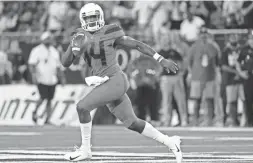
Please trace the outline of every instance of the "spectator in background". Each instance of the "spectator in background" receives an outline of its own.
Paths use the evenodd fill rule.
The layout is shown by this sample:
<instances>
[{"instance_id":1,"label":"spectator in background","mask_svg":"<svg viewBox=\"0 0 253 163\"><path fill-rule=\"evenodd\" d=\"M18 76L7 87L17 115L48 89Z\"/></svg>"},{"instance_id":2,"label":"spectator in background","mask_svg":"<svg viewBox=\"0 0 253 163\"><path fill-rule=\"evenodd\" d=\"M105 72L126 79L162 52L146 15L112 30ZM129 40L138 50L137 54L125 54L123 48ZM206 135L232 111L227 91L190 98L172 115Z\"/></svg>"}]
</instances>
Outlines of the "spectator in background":
<instances>
[{"instance_id":1,"label":"spectator in background","mask_svg":"<svg viewBox=\"0 0 253 163\"><path fill-rule=\"evenodd\" d=\"M165 21L163 20L167 20L167 18L164 18L165 16L163 13L160 18L159 14L157 18L158 19L154 19L155 15L157 16L156 11L160 8L163 3L167 3L166 2L152 1L136 1L132 10L132 12L134 19L136 19L137 28L136 31L137 32L139 31L143 36L143 33L146 37L150 37L152 38L155 32L153 31L159 30L159 26ZM152 20L160 22L152 29L152 25L154 25L154 23ZM138 38L141 40L144 40L140 38ZM156 36L155 39L156 41Z\"/></svg>"},{"instance_id":2,"label":"spectator in background","mask_svg":"<svg viewBox=\"0 0 253 163\"><path fill-rule=\"evenodd\" d=\"M201 31L199 40L198 40L190 47L188 56L189 70L189 78L191 78L190 89L190 97L193 102L194 117L193 124L194 126L199 125L199 117L200 105L203 100L205 110L204 126L212 126L212 123L214 115L214 98L216 94L215 92L216 82L216 77L219 75L218 62L221 54L217 44L212 40L211 40L206 28L202 28Z\"/></svg>"},{"instance_id":3,"label":"spectator in background","mask_svg":"<svg viewBox=\"0 0 253 163\"><path fill-rule=\"evenodd\" d=\"M184 82L184 78L183 76L185 72L184 58L184 49L182 49L178 43L177 45L172 36L164 35L161 39L162 45L161 49L158 54L160 54L167 59L171 59L177 63L179 67L180 71L176 74L171 74L165 71L164 71L162 75L160 84L162 95L161 116L161 121L164 126L171 126L172 114L173 108L173 104L172 102L174 97L178 109L179 125L183 126L187 126L188 122L188 114L186 102L186 95Z\"/></svg>"},{"instance_id":4,"label":"spectator in background","mask_svg":"<svg viewBox=\"0 0 253 163\"><path fill-rule=\"evenodd\" d=\"M194 15L199 17L207 23L209 14L209 12L206 7L204 1L189 1L190 6L189 7L190 12Z\"/></svg>"},{"instance_id":5,"label":"spectator in background","mask_svg":"<svg viewBox=\"0 0 253 163\"><path fill-rule=\"evenodd\" d=\"M0 51L0 85L3 84L8 84L11 82L7 82L9 81L7 80L12 78L13 71L12 70L12 65L10 61L8 59L7 54L2 51Z\"/></svg>"},{"instance_id":6,"label":"spectator in background","mask_svg":"<svg viewBox=\"0 0 253 163\"><path fill-rule=\"evenodd\" d=\"M187 5L186 2L182 1L171 1L169 13L171 21L171 27L170 29L174 30L172 29L179 30L180 28L180 26L183 21L186 14L187 9Z\"/></svg>"},{"instance_id":7,"label":"spectator in background","mask_svg":"<svg viewBox=\"0 0 253 163\"><path fill-rule=\"evenodd\" d=\"M253 18L253 2L251 1L244 1L241 12L243 14L244 18L244 22L245 28L249 29L252 28L253 28L253 21L252 16Z\"/></svg>"},{"instance_id":8,"label":"spectator in background","mask_svg":"<svg viewBox=\"0 0 253 163\"><path fill-rule=\"evenodd\" d=\"M73 32L76 28L80 27L79 14L79 12L81 8L82 5L83 7L83 2L81 1L74 1L69 2L69 9L67 13L67 15L64 21L64 30L67 31Z\"/></svg>"},{"instance_id":9,"label":"spectator in background","mask_svg":"<svg viewBox=\"0 0 253 163\"><path fill-rule=\"evenodd\" d=\"M196 16L194 16L188 9L187 14L187 19L184 20L181 24L180 29L180 33L181 35L189 45L193 44L198 38L199 32L200 27L204 25L205 23L200 17Z\"/></svg>"},{"instance_id":10,"label":"spectator in background","mask_svg":"<svg viewBox=\"0 0 253 163\"><path fill-rule=\"evenodd\" d=\"M4 14L3 13L4 7L4 3L2 2L0 2L0 15Z\"/></svg>"},{"instance_id":11,"label":"spectator in background","mask_svg":"<svg viewBox=\"0 0 253 163\"><path fill-rule=\"evenodd\" d=\"M159 112L160 104L159 106L160 100L160 92L159 81L160 75L162 71L162 67L156 61L149 57L141 55L141 56L136 59L132 62L128 68L127 72L128 72L131 85L132 88L135 89L136 93L136 99L134 99L136 106L137 110L137 116L142 119L146 121L148 114L151 120L151 121L155 126L158 122L159 118L158 110Z\"/></svg>"},{"instance_id":12,"label":"spectator in background","mask_svg":"<svg viewBox=\"0 0 253 163\"><path fill-rule=\"evenodd\" d=\"M244 17L241 11L242 10L243 2L244 1L224 1L223 4L223 17L225 17L225 28L233 29L242 27L244 23Z\"/></svg>"},{"instance_id":13,"label":"spectator in background","mask_svg":"<svg viewBox=\"0 0 253 163\"><path fill-rule=\"evenodd\" d=\"M171 20L169 14L169 10L170 2L163 1L161 2L157 2L154 8L153 7L153 11L150 16L148 20L149 23L150 21L150 24L146 24L152 27L152 33L156 42L158 42L160 39L159 35L159 31L163 25L167 23L171 23Z\"/></svg>"},{"instance_id":14,"label":"spectator in background","mask_svg":"<svg viewBox=\"0 0 253 163\"><path fill-rule=\"evenodd\" d=\"M48 10L48 17L47 26L47 30L49 30L54 33L55 32L63 30L64 26L63 26L65 19L67 16L67 14L69 7L67 3L68 2L54 1L52 2L50 2Z\"/></svg>"},{"instance_id":15,"label":"spectator in background","mask_svg":"<svg viewBox=\"0 0 253 163\"><path fill-rule=\"evenodd\" d=\"M44 100L47 100L46 111L46 119L45 124L50 124L51 106L51 100L53 99L55 91L55 88L58 82L58 78L63 85L65 81L63 73L61 70L61 66L59 53L54 46L51 45L53 40L52 39L51 33L47 32L46 32L41 35L41 39L42 43L32 49L28 62L30 67L30 71L32 75L32 77L33 83L37 85L40 96L40 99L34 112L33 113L33 120L36 124L38 118L37 114L37 110ZM45 115L42 115L39 117L43 116Z\"/></svg>"},{"instance_id":16,"label":"spectator in background","mask_svg":"<svg viewBox=\"0 0 253 163\"><path fill-rule=\"evenodd\" d=\"M222 1L210 1L212 2L208 2L208 4L213 3L213 7L210 12L209 19L209 28L214 29L224 29L225 23L223 15L222 17L223 12L222 5Z\"/></svg>"},{"instance_id":17,"label":"spectator in background","mask_svg":"<svg viewBox=\"0 0 253 163\"><path fill-rule=\"evenodd\" d=\"M25 75L27 75L27 66L25 62L24 56L23 56L21 48L19 46L19 42L16 40L10 40L9 49L8 48L7 52L9 56L13 66L12 65L13 71L13 75L12 82L15 83L25 83Z\"/></svg>"},{"instance_id":18,"label":"spectator in background","mask_svg":"<svg viewBox=\"0 0 253 163\"><path fill-rule=\"evenodd\" d=\"M225 86L226 98L226 102L227 102L226 106L225 106L228 113L228 117L225 123L229 126L238 126L239 122L237 116L237 103L238 99L242 100L244 104L245 99L244 90L242 83L242 79L246 77L246 74L237 70L236 69L237 60L238 60L240 54L241 48L236 35L230 35L229 41L225 48L223 52L221 64L222 64L222 70L223 74L222 74Z\"/></svg>"},{"instance_id":19,"label":"spectator in background","mask_svg":"<svg viewBox=\"0 0 253 163\"><path fill-rule=\"evenodd\" d=\"M129 30L130 28L133 24L134 23L132 14L131 13L131 7L129 3L129 1L119 1L117 5L116 3L112 8L112 12L111 17L118 19L120 23L122 28L125 30Z\"/></svg>"},{"instance_id":20,"label":"spectator in background","mask_svg":"<svg viewBox=\"0 0 253 163\"><path fill-rule=\"evenodd\" d=\"M242 74L241 76L245 79L243 83L244 87L245 95L245 100L246 108L245 112L246 118L244 122L242 120L241 122L241 126L253 126L253 107L252 109L253 101L253 58L253 35L251 30L246 44L244 47L243 47L239 56L238 61L240 65L240 66L237 67L237 70Z\"/></svg>"},{"instance_id":21,"label":"spectator in background","mask_svg":"<svg viewBox=\"0 0 253 163\"><path fill-rule=\"evenodd\" d=\"M11 30L11 29L16 27L18 19L18 14L14 11L16 10L11 9L11 11L5 11L3 15L0 18L0 33L4 31L8 31Z\"/></svg>"},{"instance_id":22,"label":"spectator in background","mask_svg":"<svg viewBox=\"0 0 253 163\"><path fill-rule=\"evenodd\" d=\"M141 28L145 28L145 26L149 23L150 17L153 13L153 11L155 7L157 4L157 2L153 2L149 1L145 2L141 1L137 1L134 3L133 10L132 8L133 17L137 19L137 25Z\"/></svg>"}]
</instances>

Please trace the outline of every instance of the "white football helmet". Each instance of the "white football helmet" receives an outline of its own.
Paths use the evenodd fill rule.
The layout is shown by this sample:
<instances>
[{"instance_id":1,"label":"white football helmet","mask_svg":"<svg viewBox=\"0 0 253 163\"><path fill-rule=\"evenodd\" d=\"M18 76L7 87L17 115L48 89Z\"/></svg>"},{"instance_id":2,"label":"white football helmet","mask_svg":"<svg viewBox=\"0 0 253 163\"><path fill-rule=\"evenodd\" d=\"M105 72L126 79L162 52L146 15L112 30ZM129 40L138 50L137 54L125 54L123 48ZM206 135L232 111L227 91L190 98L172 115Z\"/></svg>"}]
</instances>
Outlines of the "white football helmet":
<instances>
[{"instance_id":1,"label":"white football helmet","mask_svg":"<svg viewBox=\"0 0 253 163\"><path fill-rule=\"evenodd\" d=\"M82 27L85 31L93 32L98 30L103 27L105 23L104 18L104 14L102 8L98 5L94 3L89 3L85 5L81 8L79 15L80 20Z\"/></svg>"}]
</instances>

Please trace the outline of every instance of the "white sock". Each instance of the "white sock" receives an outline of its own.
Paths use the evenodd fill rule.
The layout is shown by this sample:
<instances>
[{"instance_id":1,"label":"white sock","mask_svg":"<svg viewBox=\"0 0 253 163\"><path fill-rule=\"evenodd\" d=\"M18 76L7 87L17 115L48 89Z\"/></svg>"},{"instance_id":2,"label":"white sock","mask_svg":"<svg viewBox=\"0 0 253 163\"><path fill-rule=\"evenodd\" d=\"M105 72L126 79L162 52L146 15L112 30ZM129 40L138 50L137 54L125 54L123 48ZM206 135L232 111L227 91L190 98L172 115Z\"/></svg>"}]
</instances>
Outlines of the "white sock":
<instances>
[{"instance_id":1,"label":"white sock","mask_svg":"<svg viewBox=\"0 0 253 163\"><path fill-rule=\"evenodd\" d=\"M163 144L164 144L165 139L167 138L166 135L165 135L153 127L150 123L146 122L145 127L142 133L141 134L145 136L153 139Z\"/></svg>"},{"instance_id":2,"label":"white sock","mask_svg":"<svg viewBox=\"0 0 253 163\"><path fill-rule=\"evenodd\" d=\"M88 122L90 123L80 123L81 135L82 140L82 144L81 147L88 148L92 147L91 146L91 142L90 144L91 140L91 133L92 125L92 121Z\"/></svg>"}]
</instances>

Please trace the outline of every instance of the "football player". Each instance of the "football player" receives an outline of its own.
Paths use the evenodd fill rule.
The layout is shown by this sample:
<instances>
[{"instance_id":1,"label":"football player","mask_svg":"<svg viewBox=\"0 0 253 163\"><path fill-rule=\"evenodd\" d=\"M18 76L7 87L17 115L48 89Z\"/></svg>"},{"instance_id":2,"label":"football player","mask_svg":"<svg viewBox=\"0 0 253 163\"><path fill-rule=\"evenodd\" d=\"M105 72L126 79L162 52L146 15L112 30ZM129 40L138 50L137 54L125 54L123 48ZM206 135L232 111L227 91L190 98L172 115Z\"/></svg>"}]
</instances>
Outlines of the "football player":
<instances>
[{"instance_id":1,"label":"football player","mask_svg":"<svg viewBox=\"0 0 253 163\"><path fill-rule=\"evenodd\" d=\"M168 137L156 129L149 123L137 118L133 111L132 104L125 92L129 89L129 84L126 75L121 70L117 62L115 47L121 45L130 48L134 48L158 61L166 70L176 73L178 69L177 65L171 60L165 59L149 46L130 37L126 36L121 28L115 24L105 25L104 16L103 11L99 5L92 3L88 3L81 8L79 16L82 28L77 29L66 52L62 57L62 63L64 67L69 67L74 59L81 56L84 58L90 69L92 76L85 80L87 84L93 86L93 90L77 103L76 107L78 114L80 123L82 142L81 146L74 151L66 154L64 158L70 161L78 161L92 158L91 149L91 132L92 124L90 111L100 106L106 105L113 114L129 129L137 132L145 136L153 139L167 146L175 156L178 163L181 163L182 159L182 153L180 147L181 140L179 136Z\"/></svg>"}]
</instances>

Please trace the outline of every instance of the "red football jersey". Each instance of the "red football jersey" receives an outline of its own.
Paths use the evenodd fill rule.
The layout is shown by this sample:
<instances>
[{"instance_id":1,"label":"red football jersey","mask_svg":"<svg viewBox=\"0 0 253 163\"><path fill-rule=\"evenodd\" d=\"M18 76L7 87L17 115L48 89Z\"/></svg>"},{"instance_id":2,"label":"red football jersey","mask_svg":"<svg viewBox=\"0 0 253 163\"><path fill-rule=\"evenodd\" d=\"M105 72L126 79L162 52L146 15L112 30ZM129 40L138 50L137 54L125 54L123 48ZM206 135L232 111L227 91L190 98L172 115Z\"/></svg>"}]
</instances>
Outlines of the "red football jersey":
<instances>
[{"instance_id":1,"label":"red football jersey","mask_svg":"<svg viewBox=\"0 0 253 163\"><path fill-rule=\"evenodd\" d=\"M115 24L109 24L111 25L106 25L102 28L94 33L90 33L83 30L82 28L77 28L76 32L80 31L85 33L88 38L88 44L85 49L83 56L90 69L92 75L103 77L104 76L111 76L117 72L121 70L118 64L118 62L116 56L116 51L113 45L116 39L125 35L125 34L122 28Z\"/></svg>"}]
</instances>

